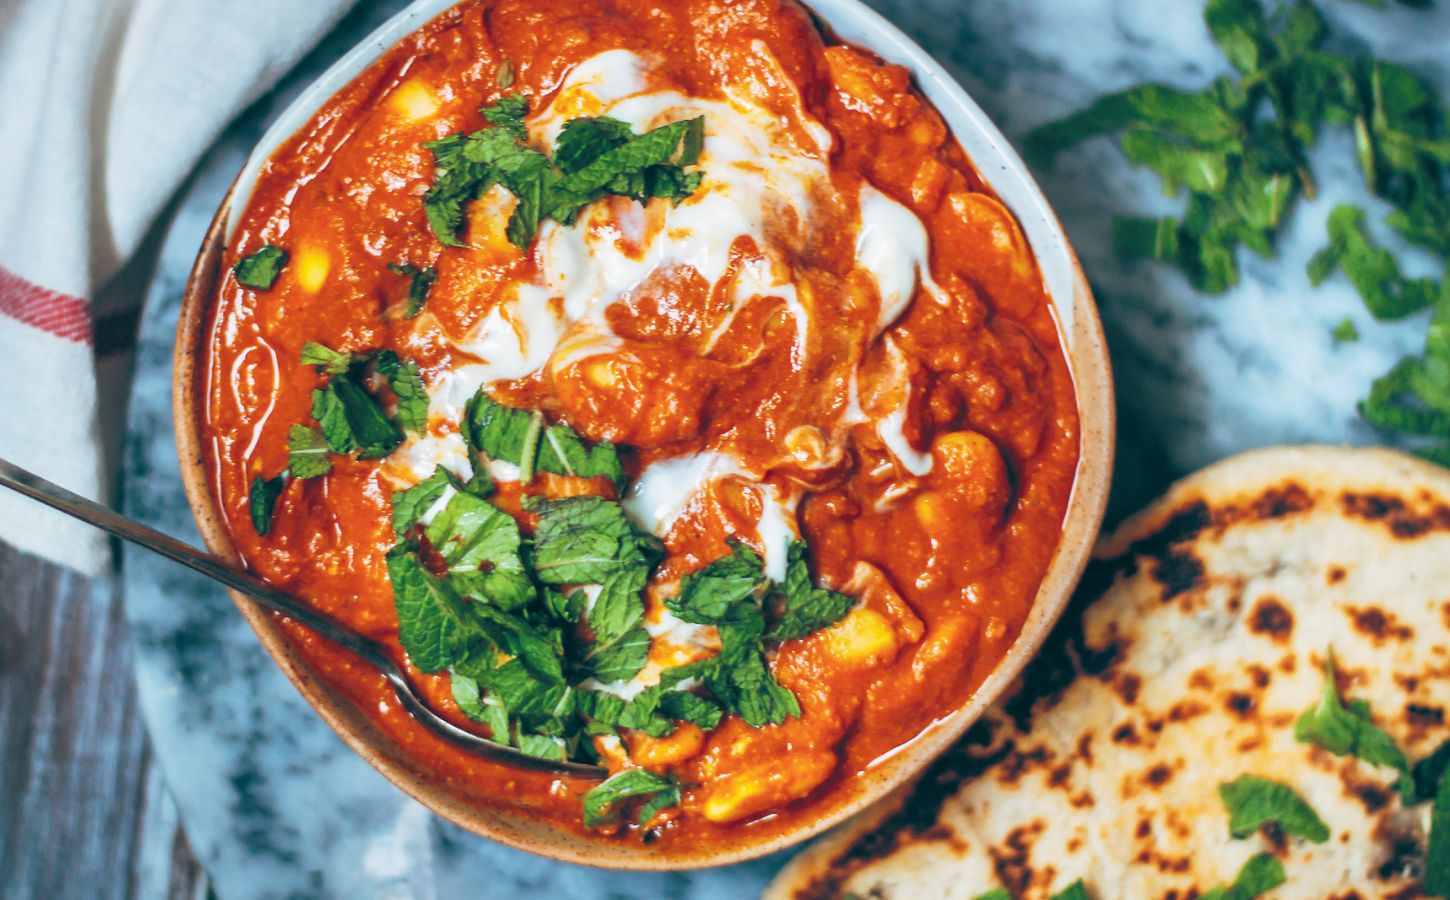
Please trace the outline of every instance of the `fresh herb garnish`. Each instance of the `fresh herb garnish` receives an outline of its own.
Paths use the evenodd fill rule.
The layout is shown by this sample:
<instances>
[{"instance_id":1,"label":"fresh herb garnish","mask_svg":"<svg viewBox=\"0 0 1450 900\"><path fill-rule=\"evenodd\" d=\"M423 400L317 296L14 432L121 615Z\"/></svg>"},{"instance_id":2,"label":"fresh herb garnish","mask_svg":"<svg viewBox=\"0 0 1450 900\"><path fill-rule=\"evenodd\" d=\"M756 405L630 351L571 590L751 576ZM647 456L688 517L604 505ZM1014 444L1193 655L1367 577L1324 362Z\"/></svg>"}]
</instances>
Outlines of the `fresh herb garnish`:
<instances>
[{"instance_id":1,"label":"fresh herb garnish","mask_svg":"<svg viewBox=\"0 0 1450 900\"><path fill-rule=\"evenodd\" d=\"M680 787L672 780L638 768L619 772L586 793L583 799L583 819L586 827L597 827L615 823L618 819L620 806L628 799L642 797L651 797L640 809L636 817L637 824L644 825L657 813L668 807L678 805L680 798Z\"/></svg>"},{"instance_id":2,"label":"fresh herb garnish","mask_svg":"<svg viewBox=\"0 0 1450 900\"><path fill-rule=\"evenodd\" d=\"M321 476L331 472L333 465L328 444L320 428L294 424L289 431L287 442L289 454L288 470L294 478L307 479Z\"/></svg>"},{"instance_id":3,"label":"fresh herb garnish","mask_svg":"<svg viewBox=\"0 0 1450 900\"><path fill-rule=\"evenodd\" d=\"M256 290L268 290L272 288L289 258L288 252L278 247L267 245L251 255L241 259L232 267L238 283L245 287Z\"/></svg>"},{"instance_id":4,"label":"fresh herb garnish","mask_svg":"<svg viewBox=\"0 0 1450 900\"><path fill-rule=\"evenodd\" d=\"M974 897L974 900L1012 900L1010 892L1005 888L996 888Z\"/></svg>"},{"instance_id":5,"label":"fresh herb garnish","mask_svg":"<svg viewBox=\"0 0 1450 900\"><path fill-rule=\"evenodd\" d=\"M1432 810L1423 883L1422 888L1428 896L1443 897L1450 896L1450 769L1445 769L1441 774Z\"/></svg>"},{"instance_id":6,"label":"fresh herb garnish","mask_svg":"<svg viewBox=\"0 0 1450 900\"><path fill-rule=\"evenodd\" d=\"M268 480L259 475L251 482L249 494L249 515L254 528L258 535L264 536L270 532L275 505L285 484L285 478L282 474Z\"/></svg>"},{"instance_id":7,"label":"fresh herb garnish","mask_svg":"<svg viewBox=\"0 0 1450 900\"><path fill-rule=\"evenodd\" d=\"M856 604L856 599L841 593L816 586L812 579L806 557L808 548L804 541L793 541L789 548L786 579L784 583L785 605L780 619L770 631L770 637L781 642L804 637L841 620Z\"/></svg>"},{"instance_id":8,"label":"fresh herb garnish","mask_svg":"<svg viewBox=\"0 0 1450 900\"><path fill-rule=\"evenodd\" d=\"M377 373L386 378L397 400L396 413L398 422L406 431L421 433L426 430L428 414L429 400L419 367L414 360L402 360L393 351L380 351L373 359Z\"/></svg>"},{"instance_id":9,"label":"fresh herb garnish","mask_svg":"<svg viewBox=\"0 0 1450 900\"><path fill-rule=\"evenodd\" d=\"M1247 860L1240 869L1231 885L1213 889L1203 895L1201 900L1252 900L1285 883L1287 879L1282 865L1276 857L1266 853L1259 853Z\"/></svg>"},{"instance_id":10,"label":"fresh herb garnish","mask_svg":"<svg viewBox=\"0 0 1450 900\"><path fill-rule=\"evenodd\" d=\"M1062 890L1053 894L1050 900L1092 900L1082 879L1078 879Z\"/></svg>"},{"instance_id":11,"label":"fresh herb garnish","mask_svg":"<svg viewBox=\"0 0 1450 900\"><path fill-rule=\"evenodd\" d=\"M354 354L340 352L314 341L305 342L299 355L299 360L302 364L315 366L320 375L335 376L346 374L357 359Z\"/></svg>"},{"instance_id":12,"label":"fresh herb garnish","mask_svg":"<svg viewBox=\"0 0 1450 900\"><path fill-rule=\"evenodd\" d=\"M489 502L493 485L481 467L489 460L577 475L605 475L622 488L623 469L611 444L590 445L565 426L546 426L537 411L506 408L479 392L466 408L463 430L478 472L467 482L441 467L417 485L393 494L393 528L400 540L388 556L403 647L420 671L450 673L459 710L487 727L494 740L553 759L596 760L593 738L634 730L656 738L670 735L683 721L711 731L731 712L755 728L801 714L797 698L775 680L766 660L767 642L792 639L834 622L853 604L847 597L813 586L804 541L791 547L786 585L777 585L767 577L759 554L734 540L729 554L686 578L668 605L688 621L716 625L722 647L717 655L660 672L658 681L626 699L609 692L611 685L636 678L648 662L651 640L645 625L646 590L665 549L658 538L633 526L618 501L600 496L523 496L522 511L535 519L531 537L525 537L513 515ZM610 822L622 800L649 796L642 821L679 798L679 787L643 772L594 797L590 821ZM766 625L774 608L783 610L773 630ZM348 359L349 374L368 360Z\"/></svg>"},{"instance_id":13,"label":"fresh herb garnish","mask_svg":"<svg viewBox=\"0 0 1450 900\"><path fill-rule=\"evenodd\" d=\"M392 496L392 524L396 534L405 535L441 497L450 484L449 472L440 466L426 479L407 489L395 492Z\"/></svg>"},{"instance_id":14,"label":"fresh herb garnish","mask_svg":"<svg viewBox=\"0 0 1450 900\"><path fill-rule=\"evenodd\" d=\"M469 625L462 600L447 581L431 574L414 553L394 551L387 559L389 577L393 587L399 626L399 640L414 666L426 673L441 671L451 663L462 647L461 639Z\"/></svg>"},{"instance_id":15,"label":"fresh herb garnish","mask_svg":"<svg viewBox=\"0 0 1450 900\"><path fill-rule=\"evenodd\" d=\"M311 416L317 423L317 431L328 450L337 455L358 454L359 459L373 459L388 455L404 440L404 430L420 433L426 429L429 401L419 368L415 362L401 359L389 349L372 353L343 353L315 342L304 344L300 359L305 364L313 365L327 381L312 394ZM387 381L396 399L396 418L390 417L367 387L369 368ZM312 455L319 451L317 435L303 433L295 426L289 438L289 448L296 454ZM305 461L304 472L293 472L300 477L314 477L330 470L332 461L322 458Z\"/></svg>"},{"instance_id":16,"label":"fresh herb garnish","mask_svg":"<svg viewBox=\"0 0 1450 900\"><path fill-rule=\"evenodd\" d=\"M1245 838L1265 824L1276 824L1287 834L1304 838L1314 843L1323 843L1329 839L1330 831L1314 810L1290 787L1278 782L1252 775L1244 775L1232 782L1219 786L1219 794L1230 816L1229 831L1234 838Z\"/></svg>"},{"instance_id":17,"label":"fresh herb garnish","mask_svg":"<svg viewBox=\"0 0 1450 900\"><path fill-rule=\"evenodd\" d=\"M1398 789L1406 804L1414 802L1415 787L1408 760L1403 752L1389 734L1373 724L1368 704L1361 700L1353 700L1346 706L1339 695L1336 683L1335 663L1332 651L1326 654L1324 687L1318 702L1299 717L1294 726L1294 737L1298 742L1311 743L1337 756L1352 756L1373 765L1395 768L1399 773Z\"/></svg>"},{"instance_id":18,"label":"fresh herb garnish","mask_svg":"<svg viewBox=\"0 0 1450 900\"><path fill-rule=\"evenodd\" d=\"M1313 198L1317 189L1306 156L1326 127L1344 127L1353 133L1358 163L1368 189L1393 208L1383 221L1402 239L1431 251L1450 270L1450 196L1446 176L1450 153L1442 102L1430 85L1401 64L1326 51L1327 23L1311 3L1284 4L1267 13L1257 0L1210 0L1203 13L1209 32L1238 74L1193 92L1150 83L1104 97L1082 111L1035 130L1025 141L1029 159L1044 165L1068 146L1097 135L1121 133L1120 146L1128 158L1157 172L1168 194L1188 193L1183 216L1158 219L1119 217L1114 223L1114 244L1121 257L1163 260L1179 268L1198 290L1218 294L1238 283L1237 253L1240 246L1269 257L1285 215L1297 195ZM1378 320L1399 319L1431 306L1436 308L1423 354L1405 359L1376 382L1358 410L1376 428L1404 433L1425 457L1450 465L1450 279L1407 278L1391 253L1371 240L1362 210L1340 206L1328 220L1328 246L1309 263L1309 277L1316 284L1342 271ZM1353 339L1355 332L1341 323L1334 335L1337 342ZM1412 0L1405 5L1427 7L1425 0Z\"/></svg>"},{"instance_id":19,"label":"fresh herb garnish","mask_svg":"<svg viewBox=\"0 0 1450 900\"><path fill-rule=\"evenodd\" d=\"M1357 342L1361 337L1358 327L1352 319L1346 317L1336 324L1331 333L1331 339L1336 344L1340 344Z\"/></svg>"},{"instance_id":20,"label":"fresh herb garnish","mask_svg":"<svg viewBox=\"0 0 1450 900\"><path fill-rule=\"evenodd\" d=\"M583 496L553 500L531 497L525 499L523 509L539 516L534 538L533 569L542 582L552 584L604 584L611 576L641 566L652 568L664 553L660 539L637 530L628 520L619 504L601 497Z\"/></svg>"},{"instance_id":21,"label":"fresh herb garnish","mask_svg":"<svg viewBox=\"0 0 1450 900\"><path fill-rule=\"evenodd\" d=\"M375 398L349 376L336 376L324 386L313 391L311 415L317 422L330 449L339 456L357 452L359 459L373 459L386 456L402 442L404 437L401 427L385 414Z\"/></svg>"},{"instance_id":22,"label":"fresh herb garnish","mask_svg":"<svg viewBox=\"0 0 1450 900\"><path fill-rule=\"evenodd\" d=\"M649 576L649 565L641 563L606 576L588 615L588 624L595 640L586 657L597 680L606 683L628 680L638 674L647 660L651 639L642 625L645 611L642 594Z\"/></svg>"},{"instance_id":23,"label":"fresh herb garnish","mask_svg":"<svg viewBox=\"0 0 1450 900\"><path fill-rule=\"evenodd\" d=\"M1447 740L1428 756L1416 763L1411 771L1415 787L1415 802L1425 802L1435 798L1440 780L1446 771L1450 771L1450 740Z\"/></svg>"},{"instance_id":24,"label":"fresh herb garnish","mask_svg":"<svg viewBox=\"0 0 1450 900\"><path fill-rule=\"evenodd\" d=\"M515 196L516 205L505 230L509 241L519 248L527 249L545 218L571 225L583 207L609 194L630 197L642 202L652 196L679 200L695 191L701 175L683 170L697 162L703 137L703 120L699 118L668 124L637 136L628 124L608 118L572 119L561 132L553 159L527 145L527 98L511 94L480 110L492 126L470 134L461 133L423 145L434 154L437 176L423 201L429 224L438 240L448 246L464 246L459 239L465 206L498 184Z\"/></svg>"},{"instance_id":25,"label":"fresh herb garnish","mask_svg":"<svg viewBox=\"0 0 1450 900\"><path fill-rule=\"evenodd\" d=\"M409 279L405 318L410 319L415 318L424 308L430 291L437 277L437 271L434 267L419 268L409 263L397 264L390 263L387 268L390 272Z\"/></svg>"},{"instance_id":26,"label":"fresh herb garnish","mask_svg":"<svg viewBox=\"0 0 1450 900\"><path fill-rule=\"evenodd\" d=\"M464 418L465 435L472 449L489 459L514 464L520 469L520 483L530 484L534 471L541 471L572 477L608 477L618 489L623 487L625 473L617 448L608 441L590 444L565 424L545 425L542 414L503 406L480 392L466 406Z\"/></svg>"},{"instance_id":27,"label":"fresh herb garnish","mask_svg":"<svg viewBox=\"0 0 1450 900\"><path fill-rule=\"evenodd\" d=\"M1311 283L1318 285L1335 271L1342 271L1351 281L1369 310L1377 319L1389 321L1400 319L1431 306L1439 294L1439 284L1432 279L1408 279L1403 276L1393 254L1372 242L1365 228L1365 213L1357 207L1342 205L1333 210L1328 220L1329 245L1318 252L1308 265Z\"/></svg>"}]
</instances>

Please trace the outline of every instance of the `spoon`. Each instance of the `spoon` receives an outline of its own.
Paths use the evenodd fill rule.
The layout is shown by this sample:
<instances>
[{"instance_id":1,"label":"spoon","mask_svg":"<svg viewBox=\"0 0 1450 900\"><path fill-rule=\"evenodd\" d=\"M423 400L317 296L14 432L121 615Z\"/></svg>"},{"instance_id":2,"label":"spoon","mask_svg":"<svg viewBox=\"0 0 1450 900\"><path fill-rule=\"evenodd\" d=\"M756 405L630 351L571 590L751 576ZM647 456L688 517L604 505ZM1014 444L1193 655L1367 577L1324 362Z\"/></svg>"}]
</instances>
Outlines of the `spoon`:
<instances>
[{"instance_id":1,"label":"spoon","mask_svg":"<svg viewBox=\"0 0 1450 900\"><path fill-rule=\"evenodd\" d=\"M601 779L609 774L603 768L580 763L546 760L494 742L456 726L429 708L379 642L360 634L307 607L304 603L236 566L69 491L0 458L0 484L109 533L146 548L245 595L269 609L303 625L357 655L380 672L415 719L443 738L477 755L513 765L573 776Z\"/></svg>"}]
</instances>

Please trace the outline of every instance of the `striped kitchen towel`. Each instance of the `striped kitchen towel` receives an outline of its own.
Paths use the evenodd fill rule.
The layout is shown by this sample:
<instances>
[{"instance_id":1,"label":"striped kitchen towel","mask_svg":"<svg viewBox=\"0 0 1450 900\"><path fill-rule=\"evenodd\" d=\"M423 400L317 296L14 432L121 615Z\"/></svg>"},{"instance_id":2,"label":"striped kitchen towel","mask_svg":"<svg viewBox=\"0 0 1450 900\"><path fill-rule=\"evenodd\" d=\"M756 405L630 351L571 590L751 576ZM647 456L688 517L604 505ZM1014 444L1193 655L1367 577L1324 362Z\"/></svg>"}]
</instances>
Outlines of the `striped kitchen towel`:
<instances>
[{"instance_id":1,"label":"striped kitchen towel","mask_svg":"<svg viewBox=\"0 0 1450 900\"><path fill-rule=\"evenodd\" d=\"M206 149L234 116L289 69L356 0L5 0L0 3L0 95L6 99L0 118L0 360L4 361L5 385L0 390L0 455L89 497L101 497L115 480L114 462L103 461L98 439L96 345L100 339L90 299L135 251L153 220ZM97 533L7 492L0 491L0 539L92 575L103 573L111 563L106 543Z\"/></svg>"}]
</instances>

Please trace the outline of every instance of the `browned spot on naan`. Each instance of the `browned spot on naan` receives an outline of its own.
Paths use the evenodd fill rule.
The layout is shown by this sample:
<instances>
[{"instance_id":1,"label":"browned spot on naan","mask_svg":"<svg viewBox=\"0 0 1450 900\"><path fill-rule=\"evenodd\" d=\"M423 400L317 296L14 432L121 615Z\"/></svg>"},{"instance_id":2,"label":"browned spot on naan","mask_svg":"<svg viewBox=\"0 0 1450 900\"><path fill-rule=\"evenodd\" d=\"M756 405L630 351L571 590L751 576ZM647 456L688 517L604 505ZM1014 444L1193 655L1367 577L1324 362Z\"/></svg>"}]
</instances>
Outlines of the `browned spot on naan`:
<instances>
[{"instance_id":1,"label":"browned spot on naan","mask_svg":"<svg viewBox=\"0 0 1450 900\"><path fill-rule=\"evenodd\" d=\"M1124 704L1130 706L1136 704L1142 685L1142 678L1134 673L1124 673L1113 680L1112 687Z\"/></svg>"},{"instance_id":2,"label":"browned spot on naan","mask_svg":"<svg viewBox=\"0 0 1450 900\"><path fill-rule=\"evenodd\" d=\"M1355 759L1347 759L1337 769L1346 795L1358 800L1368 813L1374 814L1388 806L1395 797L1393 791L1371 774L1373 771Z\"/></svg>"},{"instance_id":3,"label":"browned spot on naan","mask_svg":"<svg viewBox=\"0 0 1450 900\"><path fill-rule=\"evenodd\" d=\"M1347 492L1341 496L1342 508L1347 516L1383 523L1396 538L1407 540L1421 537L1432 532L1450 530L1450 507L1433 500L1419 509L1411 509L1402 497L1388 494Z\"/></svg>"},{"instance_id":4,"label":"browned spot on naan","mask_svg":"<svg viewBox=\"0 0 1450 900\"><path fill-rule=\"evenodd\" d=\"M1232 691L1225 697L1224 708L1240 720L1246 720L1252 717L1258 706L1257 698L1250 693L1239 691Z\"/></svg>"},{"instance_id":5,"label":"browned spot on naan","mask_svg":"<svg viewBox=\"0 0 1450 900\"><path fill-rule=\"evenodd\" d=\"M1294 623L1293 615L1280 599L1271 595L1265 595L1257 601L1249 616L1249 627L1253 632L1266 636L1279 643L1287 642L1292 632Z\"/></svg>"},{"instance_id":6,"label":"browned spot on naan","mask_svg":"<svg viewBox=\"0 0 1450 900\"><path fill-rule=\"evenodd\" d=\"M1002 844L988 849L999 877L1007 888L1015 894L1025 892L1032 884L1035 876L1042 877L1048 882L1055 871L1046 866L1034 869L1031 862L1032 847L1036 839L1046 828L1046 824L1039 818L1013 829L1008 833Z\"/></svg>"},{"instance_id":7,"label":"browned spot on naan","mask_svg":"<svg viewBox=\"0 0 1450 900\"><path fill-rule=\"evenodd\" d=\"M1378 607L1351 607L1344 608L1356 630L1372 638L1377 645L1389 640L1404 641L1412 639L1414 635L1414 630L1400 622L1389 612Z\"/></svg>"}]
</instances>

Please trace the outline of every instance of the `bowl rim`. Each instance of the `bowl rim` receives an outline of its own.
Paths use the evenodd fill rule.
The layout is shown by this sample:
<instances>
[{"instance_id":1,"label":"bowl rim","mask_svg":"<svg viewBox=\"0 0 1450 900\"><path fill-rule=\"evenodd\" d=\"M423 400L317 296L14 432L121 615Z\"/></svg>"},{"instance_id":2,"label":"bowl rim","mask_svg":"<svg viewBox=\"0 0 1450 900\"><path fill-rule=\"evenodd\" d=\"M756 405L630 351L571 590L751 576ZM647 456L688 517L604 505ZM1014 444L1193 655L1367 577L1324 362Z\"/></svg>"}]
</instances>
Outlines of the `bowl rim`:
<instances>
[{"instance_id":1,"label":"bowl rim","mask_svg":"<svg viewBox=\"0 0 1450 900\"><path fill-rule=\"evenodd\" d=\"M1048 291L1075 390L1079 422L1079 458L1060 538L1025 622L1003 659L966 702L869 767L842 801L794 828L720 846L659 853L643 847L590 839L521 811L516 817L451 796L447 785L414 768L372 720L313 673L297 653L278 619L244 596L228 592L264 647L318 715L355 751L396 786L434 812L476 834L557 860L614 869L661 871L717 866L753 859L794 846L864 810L919 774L995 702L1038 650L1069 603L1105 516L1115 445L1116 424L1112 373L1101 322L1085 275L1058 218L1016 151L955 79L910 38L859 0L802 0L801 5L833 36L912 70L913 86L933 103L974 166L1021 224ZM336 61L285 109L261 138L221 203L207 231L183 295L173 367L173 420L184 489L206 546L221 557L240 562L207 475L200 426L204 391L198 390L212 304L224 254L266 160L342 87L412 32L461 0L415 0Z\"/></svg>"}]
</instances>

